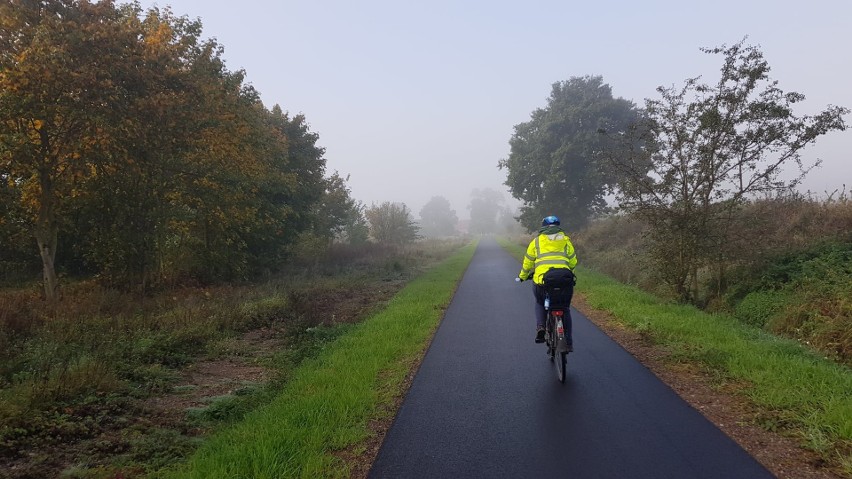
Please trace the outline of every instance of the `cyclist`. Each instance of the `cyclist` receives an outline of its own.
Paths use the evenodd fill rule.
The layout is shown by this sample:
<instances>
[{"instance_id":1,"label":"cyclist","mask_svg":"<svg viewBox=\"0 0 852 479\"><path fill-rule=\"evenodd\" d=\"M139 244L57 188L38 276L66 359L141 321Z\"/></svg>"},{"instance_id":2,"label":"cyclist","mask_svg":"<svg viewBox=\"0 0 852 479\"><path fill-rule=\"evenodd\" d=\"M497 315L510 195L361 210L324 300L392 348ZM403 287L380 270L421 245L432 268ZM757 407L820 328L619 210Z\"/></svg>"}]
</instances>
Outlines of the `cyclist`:
<instances>
[{"instance_id":1,"label":"cyclist","mask_svg":"<svg viewBox=\"0 0 852 479\"><path fill-rule=\"evenodd\" d=\"M576 253L570 239L561 227L559 218L555 216L548 216L542 219L542 225L536 238L531 241L527 249L521 270L518 276L521 281L532 279L534 283L536 332L535 343L544 343L545 329L545 322L547 313L544 307L545 283L545 274L550 278L555 276L570 279L567 301L569 306L573 288L574 279L573 270L577 263ZM573 351L572 333L570 308L566 307L565 333L569 351Z\"/></svg>"}]
</instances>

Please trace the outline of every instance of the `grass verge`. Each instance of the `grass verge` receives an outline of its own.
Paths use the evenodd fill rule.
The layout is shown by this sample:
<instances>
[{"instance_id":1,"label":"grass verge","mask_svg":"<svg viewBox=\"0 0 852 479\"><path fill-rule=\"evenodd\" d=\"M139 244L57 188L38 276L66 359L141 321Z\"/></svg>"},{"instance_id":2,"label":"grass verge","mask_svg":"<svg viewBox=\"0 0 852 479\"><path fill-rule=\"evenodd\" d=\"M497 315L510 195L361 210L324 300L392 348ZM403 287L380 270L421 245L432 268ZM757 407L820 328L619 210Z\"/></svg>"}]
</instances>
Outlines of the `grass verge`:
<instances>
[{"instance_id":1,"label":"grass verge","mask_svg":"<svg viewBox=\"0 0 852 479\"><path fill-rule=\"evenodd\" d=\"M764 428L798 436L805 447L815 451L846 474L852 475L852 370L820 356L792 340L776 337L757 328L746 325L727 315L711 315L690 306L669 303L598 273L582 268L578 270L578 290L584 294L591 307L609 312L620 322L669 350L673 360L699 364L720 383L729 382L746 383L741 392L761 411L755 421ZM521 246L504 239L500 244L517 258L523 257L523 250Z\"/></svg>"},{"instance_id":2,"label":"grass verge","mask_svg":"<svg viewBox=\"0 0 852 479\"><path fill-rule=\"evenodd\" d=\"M369 436L368 422L393 397L442 316L444 307L449 303L458 281L476 249L473 244L464 248L434 269L411 283L392 299L386 308L327 346L319 356L304 363L293 375L283 392L268 405L247 415L245 420L213 436L185 463L162 474L166 477L183 478L234 477L274 478L281 477L349 477L349 467L334 453L359 443Z\"/></svg>"}]
</instances>

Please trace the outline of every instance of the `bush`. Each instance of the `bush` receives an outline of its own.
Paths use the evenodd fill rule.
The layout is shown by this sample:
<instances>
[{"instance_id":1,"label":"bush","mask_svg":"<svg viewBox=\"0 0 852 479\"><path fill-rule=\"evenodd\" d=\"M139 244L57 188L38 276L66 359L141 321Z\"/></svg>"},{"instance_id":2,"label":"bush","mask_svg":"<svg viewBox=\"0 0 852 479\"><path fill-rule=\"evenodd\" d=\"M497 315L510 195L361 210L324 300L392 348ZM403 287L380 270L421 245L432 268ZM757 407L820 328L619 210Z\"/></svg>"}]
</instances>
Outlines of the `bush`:
<instances>
[{"instance_id":1,"label":"bush","mask_svg":"<svg viewBox=\"0 0 852 479\"><path fill-rule=\"evenodd\" d=\"M746 295L735 308L735 317L744 323L762 328L766 325L770 318L784 308L786 303L784 294L778 291L770 290L752 292Z\"/></svg>"}]
</instances>

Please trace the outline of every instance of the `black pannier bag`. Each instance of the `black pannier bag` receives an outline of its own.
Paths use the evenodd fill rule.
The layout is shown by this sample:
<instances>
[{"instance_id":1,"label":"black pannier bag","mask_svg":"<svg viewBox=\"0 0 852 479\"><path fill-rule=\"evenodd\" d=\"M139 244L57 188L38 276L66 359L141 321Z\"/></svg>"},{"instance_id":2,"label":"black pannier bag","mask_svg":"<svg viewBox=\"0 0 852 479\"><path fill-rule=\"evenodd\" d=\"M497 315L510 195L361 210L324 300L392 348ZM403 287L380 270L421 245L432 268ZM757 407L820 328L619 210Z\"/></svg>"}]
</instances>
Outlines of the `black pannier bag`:
<instances>
[{"instance_id":1,"label":"black pannier bag","mask_svg":"<svg viewBox=\"0 0 852 479\"><path fill-rule=\"evenodd\" d=\"M551 307L565 307L569 305L573 295L573 288L576 283L576 277L570 269L566 268L552 268L543 274L543 283L549 294Z\"/></svg>"}]
</instances>

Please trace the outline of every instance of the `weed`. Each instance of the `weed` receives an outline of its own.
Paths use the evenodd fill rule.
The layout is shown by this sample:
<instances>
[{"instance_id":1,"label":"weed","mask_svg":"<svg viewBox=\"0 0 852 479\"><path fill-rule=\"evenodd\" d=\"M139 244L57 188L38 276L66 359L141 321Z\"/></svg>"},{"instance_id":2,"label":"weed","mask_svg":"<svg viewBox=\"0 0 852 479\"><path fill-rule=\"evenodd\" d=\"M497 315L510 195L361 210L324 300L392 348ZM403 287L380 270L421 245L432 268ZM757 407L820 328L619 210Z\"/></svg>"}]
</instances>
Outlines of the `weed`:
<instances>
[{"instance_id":1,"label":"weed","mask_svg":"<svg viewBox=\"0 0 852 479\"><path fill-rule=\"evenodd\" d=\"M154 471L167 466L185 457L199 446L202 441L197 438L188 437L174 430L168 429L154 429L139 435L129 441L130 458L137 464L146 464L147 471Z\"/></svg>"}]
</instances>

